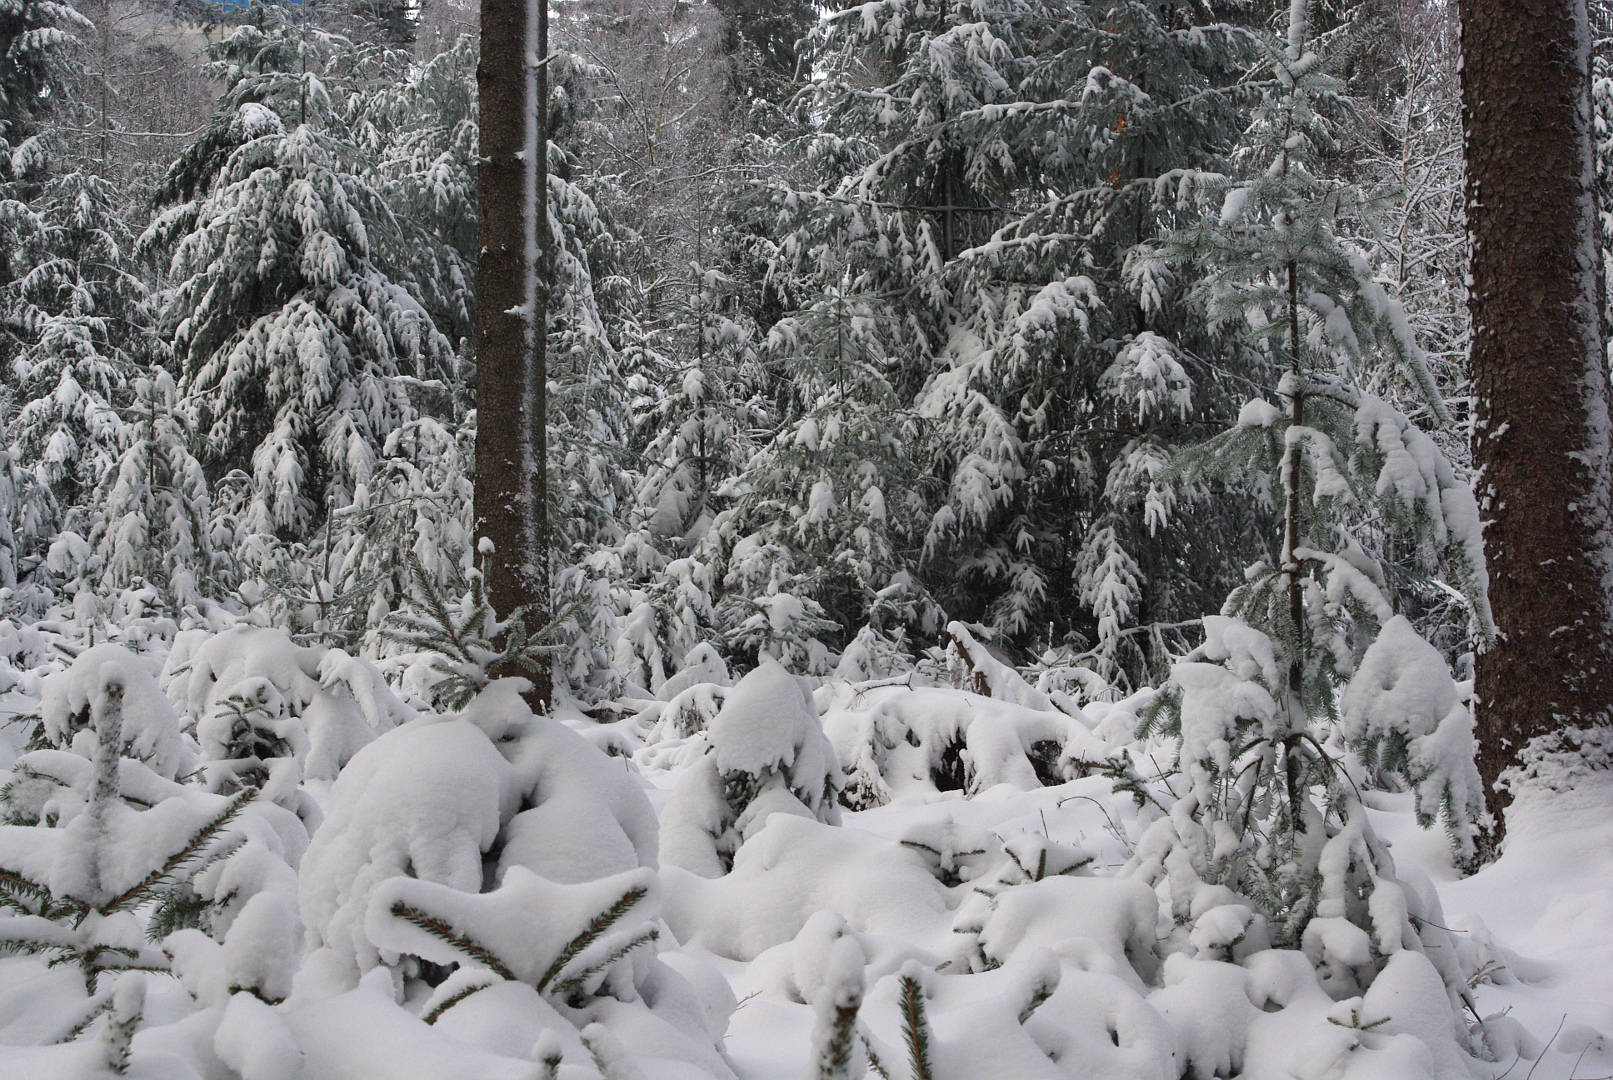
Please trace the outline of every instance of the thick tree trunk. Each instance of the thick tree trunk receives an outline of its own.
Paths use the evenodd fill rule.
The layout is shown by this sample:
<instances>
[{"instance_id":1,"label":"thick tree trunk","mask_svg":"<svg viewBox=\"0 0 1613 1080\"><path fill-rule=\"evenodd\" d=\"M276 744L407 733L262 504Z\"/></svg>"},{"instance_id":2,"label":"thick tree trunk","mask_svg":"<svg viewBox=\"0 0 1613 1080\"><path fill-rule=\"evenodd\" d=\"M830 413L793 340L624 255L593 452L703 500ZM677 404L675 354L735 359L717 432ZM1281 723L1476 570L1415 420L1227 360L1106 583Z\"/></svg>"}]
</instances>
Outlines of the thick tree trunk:
<instances>
[{"instance_id":1,"label":"thick tree trunk","mask_svg":"<svg viewBox=\"0 0 1613 1080\"><path fill-rule=\"evenodd\" d=\"M501 618L523 607L533 630L545 620L548 598L544 392L546 296L536 264L540 218L535 212L536 193L547 189L543 155L530 152L544 143L536 129L538 89L527 55L540 53L539 26L529 24L529 13L545 14L542 0L481 0L481 54L477 72L480 118L478 261L476 286L477 416L474 511L478 541L491 541L492 551L482 555L490 601ZM551 688L543 677L531 695L535 702L548 702Z\"/></svg>"},{"instance_id":2,"label":"thick tree trunk","mask_svg":"<svg viewBox=\"0 0 1613 1080\"><path fill-rule=\"evenodd\" d=\"M1479 761L1498 841L1509 794L1493 787L1502 774L1544 750L1573 750L1574 733L1606 722L1613 699L1613 530L1610 525L1608 373L1603 339L1585 0L1463 0L1460 5L1469 226L1473 244L1470 299L1473 327L1471 358L1477 403L1473 441L1498 642L1479 657L1477 671Z\"/></svg>"}]
</instances>

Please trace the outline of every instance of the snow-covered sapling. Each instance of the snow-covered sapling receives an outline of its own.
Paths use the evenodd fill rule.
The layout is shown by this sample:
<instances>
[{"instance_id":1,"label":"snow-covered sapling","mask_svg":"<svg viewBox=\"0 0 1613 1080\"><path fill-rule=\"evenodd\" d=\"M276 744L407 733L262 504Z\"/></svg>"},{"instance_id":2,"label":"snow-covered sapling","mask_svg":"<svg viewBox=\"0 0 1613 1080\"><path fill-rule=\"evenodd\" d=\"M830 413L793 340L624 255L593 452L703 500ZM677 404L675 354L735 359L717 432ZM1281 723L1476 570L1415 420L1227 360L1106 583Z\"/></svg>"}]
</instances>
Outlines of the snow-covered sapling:
<instances>
[{"instance_id":1,"label":"snow-covered sapling","mask_svg":"<svg viewBox=\"0 0 1613 1080\"><path fill-rule=\"evenodd\" d=\"M288 715L284 698L268 679L254 678L243 681L213 705L211 711L197 723L197 737L202 746L204 762L203 768L209 789L226 796L242 789L262 790L268 782L276 762L290 762L294 772L296 759L307 754L307 738L300 721Z\"/></svg>"},{"instance_id":2,"label":"snow-covered sapling","mask_svg":"<svg viewBox=\"0 0 1613 1080\"><path fill-rule=\"evenodd\" d=\"M404 611L393 613L391 623L382 630L384 638L411 649L435 654L434 665L442 676L431 688L442 707L453 711L464 707L495 678L519 670L535 674L549 671L553 656L565 647L545 643L573 611L562 611L536 632L530 631L524 617L529 613L519 610L499 616L494 611L479 570L469 573L469 591L456 601L445 596L413 552L408 560L423 612Z\"/></svg>"},{"instance_id":3,"label":"snow-covered sapling","mask_svg":"<svg viewBox=\"0 0 1613 1080\"><path fill-rule=\"evenodd\" d=\"M781 811L833 824L840 823L836 797L844 782L834 748L823 732L814 700L801 679L770 658L766 659L725 694L723 706L705 733L710 745L706 754L679 778L663 817L663 856L667 861L706 877L720 877L733 866L733 855L741 843L763 827L769 814Z\"/></svg>"},{"instance_id":4,"label":"snow-covered sapling","mask_svg":"<svg viewBox=\"0 0 1613 1080\"><path fill-rule=\"evenodd\" d=\"M865 1074L865 1062L862 1058L862 1041L857 1030L865 989L864 967L867 959L856 937L845 935L835 940L824 963L822 982L813 997L814 1023L812 1034L813 1064L808 1080L858 1080Z\"/></svg>"},{"instance_id":5,"label":"snow-covered sapling","mask_svg":"<svg viewBox=\"0 0 1613 1080\"><path fill-rule=\"evenodd\" d=\"M250 791L225 799L168 785L169 796L143 808L125 795L124 775L132 765L137 785L142 765L123 758L125 689L131 678L118 663L110 662L97 666L97 685L90 699L95 743L92 766L72 777L80 799L61 803L77 811L58 819L56 828L0 826L0 902L11 913L0 917L0 944L21 952L47 952L55 961L75 963L83 973L87 993L93 996L100 971L136 969L165 970L167 961L148 947L136 910L177 887L219 853L229 824L244 810ZM144 786L161 790L163 782L153 775Z\"/></svg>"}]
</instances>

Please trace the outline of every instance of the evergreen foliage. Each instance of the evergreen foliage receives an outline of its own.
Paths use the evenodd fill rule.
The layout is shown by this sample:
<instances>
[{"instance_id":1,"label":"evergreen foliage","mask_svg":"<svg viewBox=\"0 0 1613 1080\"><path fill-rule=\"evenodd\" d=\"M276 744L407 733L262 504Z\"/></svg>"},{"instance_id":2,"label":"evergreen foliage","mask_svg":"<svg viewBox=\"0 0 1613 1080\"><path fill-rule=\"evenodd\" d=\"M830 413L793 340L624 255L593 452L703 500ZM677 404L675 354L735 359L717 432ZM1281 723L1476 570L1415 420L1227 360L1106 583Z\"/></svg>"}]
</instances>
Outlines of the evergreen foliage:
<instances>
[{"instance_id":1,"label":"evergreen foliage","mask_svg":"<svg viewBox=\"0 0 1613 1080\"><path fill-rule=\"evenodd\" d=\"M1398 889L1386 850L1373 834L1334 738L1339 690L1359 671L1361 683L1392 691L1400 675L1366 660L1382 629L1395 622L1395 592L1367 545L1392 529L1410 536L1425 554L1424 573L1453 568L1466 590L1475 637L1482 642L1491 632L1476 504L1427 435L1386 403L1357 389L1353 375L1372 350L1401 364L1437 418L1446 411L1402 310L1369 274L1365 257L1336 237L1339 206L1363 198L1351 186L1319 176L1316 155L1329 144L1325 107L1343 107L1320 44L1308 31L1306 0L1292 7L1286 42L1270 45L1273 78L1235 155L1236 175L1193 177L1201 218L1162 240L1142 257L1183 267L1211 326L1234 328L1284 372L1276 388L1281 408L1257 397L1244 406L1235 427L1178 455L1167 472L1190 486L1212 478L1245 486L1279 504L1283 530L1276 555L1251 566L1218 615L1204 619L1206 642L1173 665L1170 679L1144 710L1142 732L1179 739L1178 766L1192 786L1140 847L1134 863L1145 878L1170 876L1179 919L1188 917L1190 882L1201 878L1253 898L1274 917L1274 938L1317 953L1341 985L1366 985L1401 931L1385 922L1392 901L1359 902L1377 889ZM1437 764L1408 755L1406 733L1394 734L1389 697L1374 706L1379 722L1357 715L1343 730L1376 765L1435 795L1423 814L1444 813L1460 854L1471 852L1470 829L1481 813L1471 775L1472 726L1452 687L1437 724L1459 749ZM1376 933L1381 945L1353 950L1330 927L1342 919L1361 942ZM1380 657L1430 649L1400 620L1408 635ZM1434 655L1431 679L1449 682L1444 660Z\"/></svg>"},{"instance_id":2,"label":"evergreen foliage","mask_svg":"<svg viewBox=\"0 0 1613 1080\"><path fill-rule=\"evenodd\" d=\"M68 61L67 53L75 32L87 28L88 22L72 5L46 0L10 0L0 12L0 135L16 144L30 133L31 122L48 107L51 91L59 89Z\"/></svg>"},{"instance_id":3,"label":"evergreen foliage","mask_svg":"<svg viewBox=\"0 0 1613 1080\"><path fill-rule=\"evenodd\" d=\"M679 1030L678 1069L724 1078L725 993L666 934L748 965L758 987L812 1007L811 1074L822 1080L937 1080L990 1040L1042 1068L1211 1076L1257 1071L1197 1022L1212 979L1231 1032L1350 1030L1340 1069L1364 1073L1412 1047L1399 1004L1423 994L1441 1033L1413 1033L1437 1054L1481 1052L1471 987L1507 962L1482 933L1454 939L1431 891L1401 872L1368 816L1394 793L1467 860L1485 823L1468 669L1495 634L1468 458L1461 178L1450 12L1419 0L1367 22L1368 5L1181 0L579 0L550 8L546 286L548 519L546 610L494 611L476 521L478 41L463 5L256 1L208 16L207 115L140 127L108 104L136 83L109 73L177 53L126 44L153 10L95 11L96 64L68 71L72 8L16 0L0 19L0 409L0 692L41 703L0 793L0 954L78 969L56 1037L113 1073L149 1073L143 971L166 972L162 1026L188 994L187 1038L234 1076L316 1068L305 985L366 1010L408 1009L411 1039L508 1044L533 1076L589 1069L628 1080L662 1028ZM943 802L1006 788L1046 801L1040 832L969 828ZM1595 5L1598 180L1613 185L1613 86L1602 3ZM1060 798L1099 804L1116 845L1055 842ZM890 953L888 928L937 917L961 936L939 954ZM1100 774L1141 810L1111 817L1103 796L1031 793ZM924 801L934 815L884 835L860 816ZM555 691L542 717L520 702L521 674ZM823 908L868 899L823 942ZM663 769L677 775L663 803L643 794Z\"/></svg>"},{"instance_id":4,"label":"evergreen foliage","mask_svg":"<svg viewBox=\"0 0 1613 1080\"><path fill-rule=\"evenodd\" d=\"M155 219L142 242L173 251L171 271L178 283L165 304L162 327L173 334L182 390L195 407L217 466L249 470L254 485L243 522L252 532L306 537L328 507L345 506L373 478L387 434L415 415L401 378L437 379L450 357L449 345L413 292L387 275L379 237L396 228L394 215L362 172L359 154L343 125L350 85L343 69L344 41L296 20L285 8L254 6L257 22L239 26L213 49L213 72L226 85L214 120L172 168L161 193L172 205Z\"/></svg>"},{"instance_id":5,"label":"evergreen foliage","mask_svg":"<svg viewBox=\"0 0 1613 1080\"><path fill-rule=\"evenodd\" d=\"M115 465L104 473L100 488L105 514L90 537L103 561L106 585L117 590L143 583L159 589L171 611L202 603L207 588L227 580L227 558L213 549L211 500L202 465L194 454L195 438L189 413L181 406L177 387L169 373L159 369L152 378L137 378L134 383L134 400L122 423L123 449Z\"/></svg>"},{"instance_id":6,"label":"evergreen foliage","mask_svg":"<svg viewBox=\"0 0 1613 1080\"><path fill-rule=\"evenodd\" d=\"M155 809L134 809L125 802L121 786L123 683L108 677L93 705L94 756L92 777L79 814L40 835L26 825L0 825L0 859L39 866L32 872L10 866L0 869L0 893L13 915L0 922L0 943L15 951L48 953L54 963L72 963L82 971L87 993L94 996L99 972L165 968L163 961L141 947L130 911L162 898L191 879L213 855L227 827L241 813L251 792L221 801L210 813L198 814L190 807L144 818ZM193 818L191 827L164 846L140 835L146 828L171 831L174 818ZM122 849L132 843L153 855L150 863L133 868L122 863Z\"/></svg>"},{"instance_id":7,"label":"evergreen foliage","mask_svg":"<svg viewBox=\"0 0 1613 1080\"><path fill-rule=\"evenodd\" d=\"M902 1029L908 1052L908 1061L912 1080L934 1080L935 1072L931 1061L930 1048L931 1036L928 1023L924 989L920 973L915 965L902 972L899 980Z\"/></svg>"},{"instance_id":8,"label":"evergreen foliage","mask_svg":"<svg viewBox=\"0 0 1613 1080\"><path fill-rule=\"evenodd\" d=\"M34 180L16 180L2 212L16 233L8 267L14 276L0 298L0 317L9 332L5 355L18 407L9 428L12 460L32 474L33 510L22 531L43 548L52 534L65 529L88 535L98 524L97 493L123 451L134 372L163 355L161 343L151 332L147 283L132 255L129 200L105 178L81 171L51 174L52 158L42 137L30 141L16 157L36 163Z\"/></svg>"},{"instance_id":9,"label":"evergreen foliage","mask_svg":"<svg viewBox=\"0 0 1613 1080\"><path fill-rule=\"evenodd\" d=\"M518 610L500 619L493 610L478 570L468 573L469 590L456 601L444 595L433 582L421 562L410 554L410 567L423 612L396 611L381 632L386 639L413 650L429 652L442 677L431 688L444 709L460 709L493 680L493 672L520 670L531 672L547 669L563 646L547 643L579 604L575 603L535 633L529 632L525 620L526 612Z\"/></svg>"}]
</instances>

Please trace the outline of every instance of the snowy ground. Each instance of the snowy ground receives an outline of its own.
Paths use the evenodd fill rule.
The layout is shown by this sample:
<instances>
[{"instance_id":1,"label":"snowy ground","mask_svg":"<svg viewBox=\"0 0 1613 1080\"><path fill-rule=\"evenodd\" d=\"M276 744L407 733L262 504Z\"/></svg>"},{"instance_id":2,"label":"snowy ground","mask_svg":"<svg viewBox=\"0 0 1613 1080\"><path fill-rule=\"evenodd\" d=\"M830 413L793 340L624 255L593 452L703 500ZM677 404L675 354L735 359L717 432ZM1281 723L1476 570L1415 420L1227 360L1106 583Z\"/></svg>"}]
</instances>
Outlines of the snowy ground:
<instances>
[{"instance_id":1,"label":"snowy ground","mask_svg":"<svg viewBox=\"0 0 1613 1080\"><path fill-rule=\"evenodd\" d=\"M1098 864L1112 871L1124 863L1128 852L1113 834L1108 815L1115 815L1115 824L1135 819L1130 800L1111 798L1108 780L1090 778L1025 793L1004 785L967 800L954 791L930 802L921 797L845 816L844 827L866 830L887 839L896 839L916 825L951 821L974 828L990 829L1003 839L1029 833L1080 845L1099 853ZM742 1080L799 1080L802 1062L809 1059L813 1011L808 1005L780 1001L749 978L748 965L729 963L723 965L740 1004L730 1022L725 1046ZM945 940L925 943L944 948Z\"/></svg>"},{"instance_id":2,"label":"snowy ground","mask_svg":"<svg viewBox=\"0 0 1613 1080\"><path fill-rule=\"evenodd\" d=\"M1405 814L1380 814L1380 826L1396 839L1397 857L1417 864L1436 880L1448 918L1471 937L1488 933L1507 951L1512 982L1479 984L1475 993L1484 1015L1508 1009L1538 1039L1552 1048L1535 1063L1513 1063L1512 1076L1532 1075L1535 1080L1585 1080L1613 1075L1613 779L1603 775L1584 779L1572 791L1527 791L1511 813L1507 846L1501 860L1464 879L1451 869L1440 839L1418 831Z\"/></svg>"},{"instance_id":3,"label":"snowy ground","mask_svg":"<svg viewBox=\"0 0 1613 1080\"><path fill-rule=\"evenodd\" d=\"M1484 1015L1509 1010L1549 1050L1537 1059L1509 1059L1491 1075L1544 1080L1603 1080L1613 1073L1613 779L1572 792L1530 794L1516 807L1506 854L1477 874L1463 879L1452 867L1444 836L1418 828L1411 813L1410 796L1375 794L1374 825L1392 842L1397 865L1418 867L1434 880L1453 928L1471 935L1489 933L1510 955L1513 982L1478 986L1475 993ZM910 824L944 818L994 831L1003 838L1030 831L1099 850L1100 861L1113 870L1128 854L1114 829L1133 817L1130 800L1110 798L1108 781L1087 779L1031 792L997 789L970 800L950 796L929 802L917 799L846 816L844 825L895 838ZM747 965L719 961L740 1003L730 1022L725 1047L742 1080L799 1080L809 1049L813 1012L810 1006L780 1001L752 984Z\"/></svg>"},{"instance_id":4,"label":"snowy ground","mask_svg":"<svg viewBox=\"0 0 1613 1080\"><path fill-rule=\"evenodd\" d=\"M1366 791L1371 826L1393 847L1394 878L1373 879L1348 921L1319 908L1301 950L1270 948L1265 921L1223 886L1189 882L1192 914L1181 914L1182 862L1153 888L1139 878L1137 850L1169 818L1143 813L1100 774L1041 785L1112 752L1155 767L1169 742L1135 743L1131 705L1074 702L976 654L970 691L910 678L810 684L766 663L736 683L709 652L609 726L531 716L510 684L494 684L461 713L436 713L394 697L378 668L334 650L297 647L276 631L240 628L195 635L145 658L102 644L71 665L22 648L0 711L39 715L50 749L25 748L26 725L0 726L0 766L20 781L0 794L13 823L0 827L0 868L25 870L63 897L93 897L83 920L46 914L36 895L10 888L0 939L41 945L45 953L0 956L0 1080L86 1080L114 1075L180 1080L846 1080L883 1075L886 1080L1502 1080L1608 1080L1613 1058L1613 777L1592 774L1567 791L1527 791L1515 806L1505 856L1469 879L1454 872L1445 837L1416 826L1411 795ZM191 884L209 909L174 932L145 933L160 902L115 900L192 829L231 800L226 781L247 766L224 722L255 700L257 731L284 734L284 753ZM82 957L111 943L141 972L103 971L87 991ZM923 1001L932 1065L909 1066L912 1001ZM850 1056L824 1067L836 1010L851 1005ZM126 756L101 754L107 720L119 699ZM606 909L617 911L596 935L580 933Z\"/></svg>"}]
</instances>

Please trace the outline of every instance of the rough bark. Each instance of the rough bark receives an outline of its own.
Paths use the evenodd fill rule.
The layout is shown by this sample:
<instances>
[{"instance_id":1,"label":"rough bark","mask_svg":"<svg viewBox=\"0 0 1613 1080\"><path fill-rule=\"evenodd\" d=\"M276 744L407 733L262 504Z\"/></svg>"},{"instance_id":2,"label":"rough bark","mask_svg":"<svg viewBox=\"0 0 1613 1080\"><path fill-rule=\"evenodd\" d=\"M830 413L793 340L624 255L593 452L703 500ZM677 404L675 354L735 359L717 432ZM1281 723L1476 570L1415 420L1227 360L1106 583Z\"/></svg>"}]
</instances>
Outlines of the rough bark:
<instances>
[{"instance_id":1,"label":"rough bark","mask_svg":"<svg viewBox=\"0 0 1613 1080\"><path fill-rule=\"evenodd\" d=\"M543 334L532 329L546 324L546 290L537 289L532 256L536 221L532 207L537 187L539 160L528 160L538 97L534 71L527 61L540 28L529 25L529 0L481 0L481 53L477 72L480 121L478 259L476 283L477 431L474 509L477 540L491 541L492 551L481 556L490 600L501 618L524 608L531 627L542 624L547 603L547 580ZM531 697L546 703L551 690L544 678Z\"/></svg>"},{"instance_id":2,"label":"rough bark","mask_svg":"<svg viewBox=\"0 0 1613 1080\"><path fill-rule=\"evenodd\" d=\"M1473 328L1471 355L1476 403L1473 444L1498 640L1477 662L1479 764L1498 843L1509 792L1494 786L1504 773L1546 749L1573 749L1575 733L1606 723L1613 692L1613 592L1610 588L1610 503L1608 378L1602 324L1585 0L1463 0L1460 7L1468 217L1472 241L1470 304Z\"/></svg>"}]
</instances>

